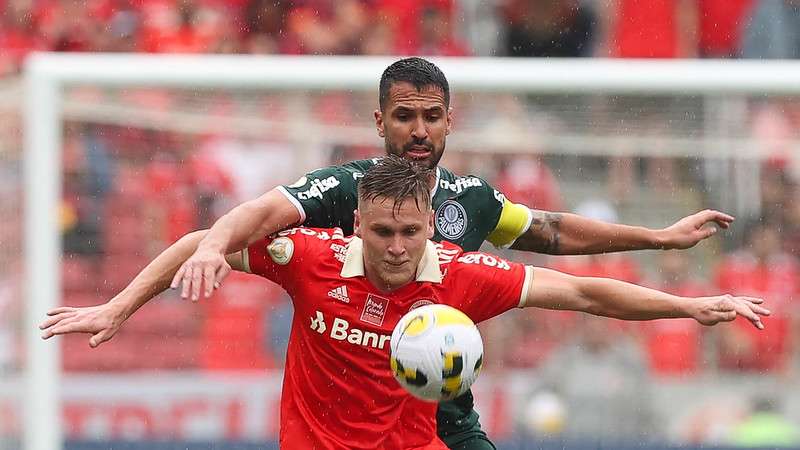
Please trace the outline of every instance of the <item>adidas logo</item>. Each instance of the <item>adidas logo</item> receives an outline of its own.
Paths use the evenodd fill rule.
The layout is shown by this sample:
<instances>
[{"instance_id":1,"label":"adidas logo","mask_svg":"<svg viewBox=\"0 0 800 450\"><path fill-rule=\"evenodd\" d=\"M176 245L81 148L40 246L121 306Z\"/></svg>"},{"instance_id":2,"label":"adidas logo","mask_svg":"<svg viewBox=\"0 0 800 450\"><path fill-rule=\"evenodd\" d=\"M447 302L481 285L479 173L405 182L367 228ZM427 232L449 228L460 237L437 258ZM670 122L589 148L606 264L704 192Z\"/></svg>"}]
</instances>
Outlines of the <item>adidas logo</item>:
<instances>
[{"instance_id":1,"label":"adidas logo","mask_svg":"<svg viewBox=\"0 0 800 450\"><path fill-rule=\"evenodd\" d=\"M347 291L346 286L342 285L328 292L328 296L336 299L345 303L349 303L350 301Z\"/></svg>"}]
</instances>

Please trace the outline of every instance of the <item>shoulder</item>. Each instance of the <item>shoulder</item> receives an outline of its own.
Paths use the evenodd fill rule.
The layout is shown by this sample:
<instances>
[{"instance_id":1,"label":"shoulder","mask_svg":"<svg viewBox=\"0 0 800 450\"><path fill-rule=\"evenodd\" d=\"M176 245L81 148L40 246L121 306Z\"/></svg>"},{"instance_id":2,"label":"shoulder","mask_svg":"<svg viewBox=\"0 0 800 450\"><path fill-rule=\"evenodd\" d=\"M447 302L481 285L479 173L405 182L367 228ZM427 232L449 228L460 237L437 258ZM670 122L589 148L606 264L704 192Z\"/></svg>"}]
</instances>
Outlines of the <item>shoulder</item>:
<instances>
[{"instance_id":1,"label":"shoulder","mask_svg":"<svg viewBox=\"0 0 800 450\"><path fill-rule=\"evenodd\" d=\"M443 241L441 242L434 242L434 247L436 250L440 268L443 270L456 260L463 252L463 249L459 246L448 241Z\"/></svg>"},{"instance_id":2,"label":"shoulder","mask_svg":"<svg viewBox=\"0 0 800 450\"><path fill-rule=\"evenodd\" d=\"M439 171L438 184L437 188L448 194L463 195L467 195L473 197L477 200L481 200L495 201L502 205L504 201L505 197L487 181L481 177L474 175L458 175L443 167L439 167Z\"/></svg>"},{"instance_id":3,"label":"shoulder","mask_svg":"<svg viewBox=\"0 0 800 450\"><path fill-rule=\"evenodd\" d=\"M332 166L316 169L303 176L294 183L290 185L285 186L289 191L294 193L301 200L306 200L314 198L322 199L327 192L332 191L345 191L354 190L358 180L362 177L365 171L374 164L373 160L362 160L347 163L342 165Z\"/></svg>"},{"instance_id":4,"label":"shoulder","mask_svg":"<svg viewBox=\"0 0 800 450\"><path fill-rule=\"evenodd\" d=\"M289 239L305 247L307 254L314 255L324 258L331 257L343 263L347 245L352 240L353 236L345 236L341 228L325 228L297 227L282 231L276 234L275 239Z\"/></svg>"},{"instance_id":5,"label":"shoulder","mask_svg":"<svg viewBox=\"0 0 800 450\"><path fill-rule=\"evenodd\" d=\"M306 240L312 244L323 244L329 241L349 241L349 238L346 239L341 228L325 228L303 227L295 227L278 232L273 237L275 239L283 237L293 240Z\"/></svg>"},{"instance_id":6,"label":"shoulder","mask_svg":"<svg viewBox=\"0 0 800 450\"><path fill-rule=\"evenodd\" d=\"M460 254L455 260L454 267L459 270L482 272L498 272L511 271L513 265L506 260L496 255L480 252L469 252Z\"/></svg>"},{"instance_id":7,"label":"shoulder","mask_svg":"<svg viewBox=\"0 0 800 450\"><path fill-rule=\"evenodd\" d=\"M452 271L484 271L488 269L493 270L507 271L511 270L511 263L498 256L480 252L464 252L460 246L447 241L443 241L435 244L439 260L440 267L443 272L447 270Z\"/></svg>"},{"instance_id":8,"label":"shoulder","mask_svg":"<svg viewBox=\"0 0 800 450\"><path fill-rule=\"evenodd\" d=\"M373 158L371 159L359 160L351 161L341 165L330 167L333 169L331 173L339 177L345 177L352 181L356 181L362 177L367 170L375 165L381 158Z\"/></svg>"}]
</instances>

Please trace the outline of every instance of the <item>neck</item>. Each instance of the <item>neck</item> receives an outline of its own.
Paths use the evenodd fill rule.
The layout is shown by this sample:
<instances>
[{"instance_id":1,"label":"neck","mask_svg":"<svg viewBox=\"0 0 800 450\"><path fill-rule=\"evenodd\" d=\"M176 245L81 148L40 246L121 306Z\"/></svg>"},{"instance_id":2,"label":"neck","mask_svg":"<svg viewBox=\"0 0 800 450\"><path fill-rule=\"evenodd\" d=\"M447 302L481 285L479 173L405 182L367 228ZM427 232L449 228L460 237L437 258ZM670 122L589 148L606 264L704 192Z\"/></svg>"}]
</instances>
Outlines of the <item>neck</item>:
<instances>
[{"instance_id":1,"label":"neck","mask_svg":"<svg viewBox=\"0 0 800 450\"><path fill-rule=\"evenodd\" d=\"M392 281L380 277L377 270L371 270L371 268L365 264L365 276L371 285L381 292L386 293L392 292L397 290L408 284L413 280L410 279L403 282L397 282L393 283Z\"/></svg>"}]
</instances>

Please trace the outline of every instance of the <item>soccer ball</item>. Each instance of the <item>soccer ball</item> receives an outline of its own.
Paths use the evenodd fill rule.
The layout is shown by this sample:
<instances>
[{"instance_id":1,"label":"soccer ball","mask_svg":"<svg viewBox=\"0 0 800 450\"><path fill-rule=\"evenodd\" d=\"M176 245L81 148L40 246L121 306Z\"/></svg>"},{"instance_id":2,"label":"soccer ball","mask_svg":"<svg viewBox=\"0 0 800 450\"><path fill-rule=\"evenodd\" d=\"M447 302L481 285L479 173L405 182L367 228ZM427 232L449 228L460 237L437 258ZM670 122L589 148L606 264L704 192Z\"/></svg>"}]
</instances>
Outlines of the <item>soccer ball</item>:
<instances>
[{"instance_id":1,"label":"soccer ball","mask_svg":"<svg viewBox=\"0 0 800 450\"><path fill-rule=\"evenodd\" d=\"M413 309L404 315L393 330L390 343L390 365L395 378L412 395L423 400L435 402L452 399L466 392L477 377L482 365L483 353L483 344L478 329L468 316L457 309L446 305L432 304Z\"/></svg>"}]
</instances>

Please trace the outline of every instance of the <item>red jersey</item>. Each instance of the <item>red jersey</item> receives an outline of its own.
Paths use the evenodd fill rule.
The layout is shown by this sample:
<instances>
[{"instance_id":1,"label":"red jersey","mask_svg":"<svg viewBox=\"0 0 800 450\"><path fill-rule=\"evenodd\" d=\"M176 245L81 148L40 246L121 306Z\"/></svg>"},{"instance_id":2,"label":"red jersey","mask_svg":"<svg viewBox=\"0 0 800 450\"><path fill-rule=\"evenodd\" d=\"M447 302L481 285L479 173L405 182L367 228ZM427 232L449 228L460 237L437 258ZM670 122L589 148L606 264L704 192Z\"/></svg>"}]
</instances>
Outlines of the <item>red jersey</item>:
<instances>
[{"instance_id":1,"label":"red jersey","mask_svg":"<svg viewBox=\"0 0 800 450\"><path fill-rule=\"evenodd\" d=\"M424 304L439 303L457 307L477 323L519 306L531 278L531 271L524 266L482 253L465 253L455 244L428 242L414 282L388 293L378 291L364 276L362 241L356 237L344 237L340 229L295 228L251 245L243 254L246 270L276 282L286 289L293 300L295 310L287 355L281 402L280 448L285 450L336 449L447 449L436 435L435 415L437 404L414 399L394 379L389 365L390 336L399 319L408 311Z\"/></svg>"}]
</instances>

